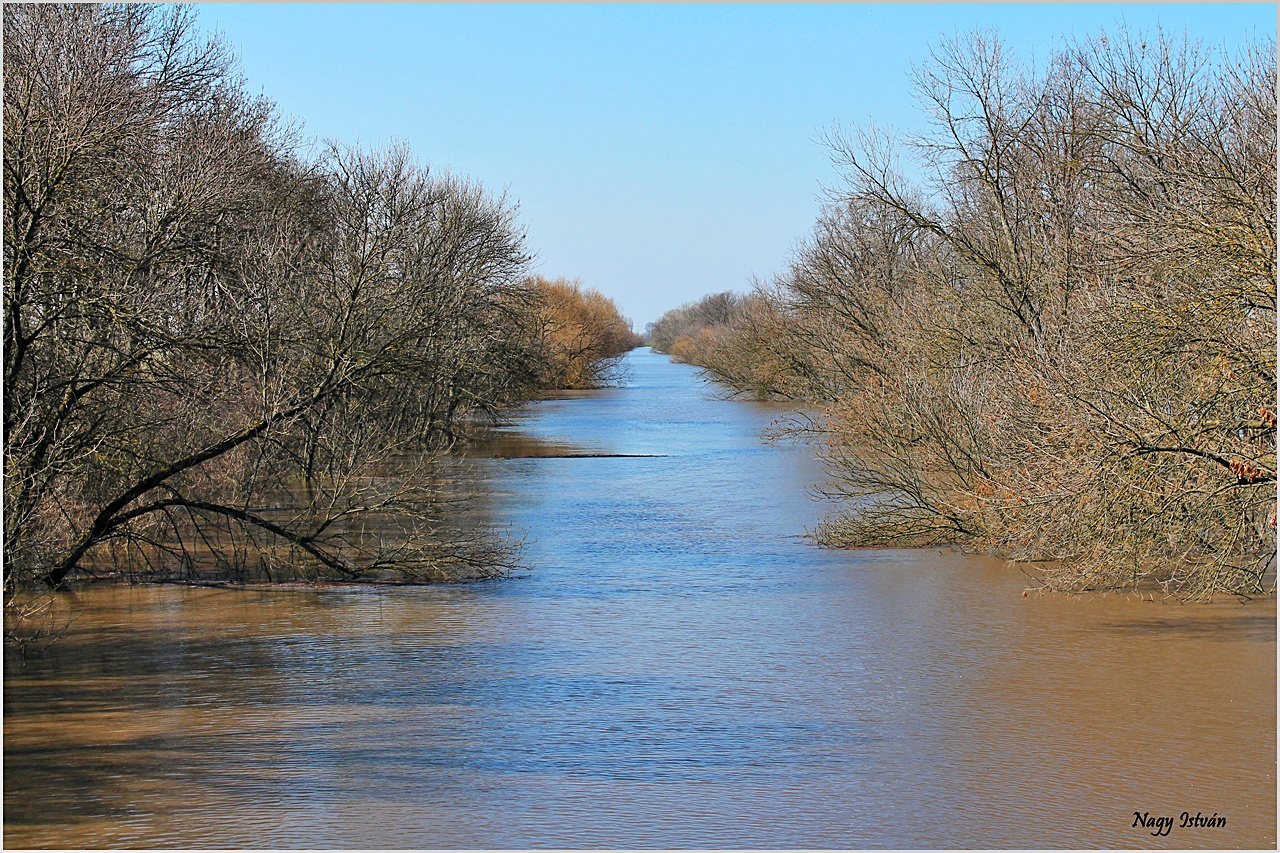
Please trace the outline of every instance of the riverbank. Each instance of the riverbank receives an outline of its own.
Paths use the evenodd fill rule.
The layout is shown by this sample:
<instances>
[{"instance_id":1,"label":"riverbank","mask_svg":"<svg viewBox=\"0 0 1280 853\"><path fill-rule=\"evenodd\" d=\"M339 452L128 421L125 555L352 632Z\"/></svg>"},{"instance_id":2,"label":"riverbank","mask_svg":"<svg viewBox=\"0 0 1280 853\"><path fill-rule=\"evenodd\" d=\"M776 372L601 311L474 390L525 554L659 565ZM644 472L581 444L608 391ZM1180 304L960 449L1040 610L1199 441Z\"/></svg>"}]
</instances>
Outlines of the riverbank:
<instances>
[{"instance_id":1,"label":"riverbank","mask_svg":"<svg viewBox=\"0 0 1280 853\"><path fill-rule=\"evenodd\" d=\"M759 441L776 408L709 398L691 368L637 351L629 386L532 404L505 433L512 442L612 453L668 455L640 458L472 460L490 521L525 532L529 577L514 582L418 587L220 589L106 585L61 595L76 618L46 653L5 667L5 844L12 847L725 847L764 848L953 847L1274 847L1276 602L1183 604L1118 597L1022 596L1026 579L996 560L937 550L836 551L816 548L803 537L822 511L805 490L823 474L806 448ZM1227 826L1178 828L1158 839L1132 826L1134 812L1225 814Z\"/></svg>"}]
</instances>

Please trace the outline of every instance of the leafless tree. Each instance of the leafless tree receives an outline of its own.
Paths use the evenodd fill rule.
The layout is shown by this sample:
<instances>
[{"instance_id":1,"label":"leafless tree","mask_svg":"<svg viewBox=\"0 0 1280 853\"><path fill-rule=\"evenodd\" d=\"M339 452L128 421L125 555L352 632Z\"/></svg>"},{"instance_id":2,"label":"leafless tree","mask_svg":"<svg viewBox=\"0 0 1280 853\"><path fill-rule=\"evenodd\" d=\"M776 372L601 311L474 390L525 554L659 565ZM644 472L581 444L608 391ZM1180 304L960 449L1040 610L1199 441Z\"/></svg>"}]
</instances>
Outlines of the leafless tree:
<instances>
[{"instance_id":1,"label":"leafless tree","mask_svg":"<svg viewBox=\"0 0 1280 853\"><path fill-rule=\"evenodd\" d=\"M461 527L433 447L446 446L476 417L492 416L527 398L541 371L537 316L525 277L528 257L512 204L463 179L433 176L401 147L375 154L332 147L320 160L303 161L269 103L246 95L224 47L196 38L190 12L182 7L11 5L4 7L4 320L5 588L38 578L57 585L76 570L156 577L240 576L432 580L499 574L512 563L500 540Z\"/></svg>"},{"instance_id":2,"label":"leafless tree","mask_svg":"<svg viewBox=\"0 0 1280 853\"><path fill-rule=\"evenodd\" d=\"M744 391L822 403L824 417L796 425L799 432L821 441L843 509L818 528L818 538L833 545L957 543L1039 563L1046 585L1076 591L1157 584L1181 595L1258 594L1274 590L1275 490L1276 99L1274 41L1261 42L1232 57L1181 40L1123 32L1064 47L1039 69L1016 60L993 34L977 33L944 41L913 77L932 131L903 139L872 128L833 132L827 141L845 180L788 271L751 298L764 303L752 321L736 320L695 353L714 376ZM917 186L902 176L906 156L933 178Z\"/></svg>"}]
</instances>

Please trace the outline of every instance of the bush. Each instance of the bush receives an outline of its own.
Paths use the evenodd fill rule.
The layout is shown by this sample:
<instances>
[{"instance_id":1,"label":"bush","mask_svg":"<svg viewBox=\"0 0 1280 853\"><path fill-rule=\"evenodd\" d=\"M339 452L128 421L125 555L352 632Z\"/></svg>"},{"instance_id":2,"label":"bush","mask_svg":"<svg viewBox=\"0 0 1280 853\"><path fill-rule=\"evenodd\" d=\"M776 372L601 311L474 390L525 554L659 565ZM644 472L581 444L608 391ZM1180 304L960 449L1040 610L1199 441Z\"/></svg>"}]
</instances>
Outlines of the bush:
<instances>
[{"instance_id":1,"label":"bush","mask_svg":"<svg viewBox=\"0 0 1280 853\"><path fill-rule=\"evenodd\" d=\"M992 35L963 36L941 46L915 80L936 131L903 143L873 130L831 133L827 142L847 184L833 194L814 234L771 288L756 288L758 306L679 349L738 391L823 403L825 417L796 429L822 442L842 508L816 531L827 545L960 544L1039 564L1047 586L1074 591L1138 587L1152 582L1187 598L1274 593L1276 438L1276 105L1274 41L1228 58L1180 41L1122 33L1063 48L1038 73L1015 60ZM935 171L931 184L912 187L896 168L899 157L914 151Z\"/></svg>"},{"instance_id":2,"label":"bush","mask_svg":"<svg viewBox=\"0 0 1280 853\"><path fill-rule=\"evenodd\" d=\"M469 181L430 172L401 147L373 153L335 148L310 163L299 158L269 103L246 94L222 45L196 39L190 11L182 7L13 4L4 7L4 414L6 591L39 578L57 586L74 571L118 572L139 578L225 576L438 580L499 574L509 562L499 543L476 531L448 530L452 512L433 471L433 449L455 441L471 419L494 416L529 398L543 372L537 292L525 278L529 256L511 204Z\"/></svg>"},{"instance_id":3,"label":"bush","mask_svg":"<svg viewBox=\"0 0 1280 853\"><path fill-rule=\"evenodd\" d=\"M538 277L527 282L538 298L541 307L540 322L543 367L539 382L541 387L551 389L579 389L595 387L618 379L621 356L640 345L643 340L632 331L631 322L620 314L614 302L593 289L583 289L579 283L562 279L548 280Z\"/></svg>"}]
</instances>

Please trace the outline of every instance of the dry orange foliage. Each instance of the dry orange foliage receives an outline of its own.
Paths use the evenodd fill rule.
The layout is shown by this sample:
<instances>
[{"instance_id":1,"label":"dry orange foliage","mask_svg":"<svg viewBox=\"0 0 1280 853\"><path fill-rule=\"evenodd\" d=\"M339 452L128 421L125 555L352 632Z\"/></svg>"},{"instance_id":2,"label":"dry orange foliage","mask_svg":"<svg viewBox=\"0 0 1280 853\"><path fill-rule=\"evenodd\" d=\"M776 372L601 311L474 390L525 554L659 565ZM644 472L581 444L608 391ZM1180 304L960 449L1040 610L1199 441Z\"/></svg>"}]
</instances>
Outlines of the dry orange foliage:
<instances>
[{"instance_id":1,"label":"dry orange foliage","mask_svg":"<svg viewBox=\"0 0 1280 853\"><path fill-rule=\"evenodd\" d=\"M541 333L544 350L544 371L541 382L543 387L554 389L580 389L594 387L610 382L617 377L619 357L640 344L641 340L632 329L630 320L622 316L614 302L593 288L583 288L580 282L559 278L552 280L536 277L529 280L541 306Z\"/></svg>"}]
</instances>

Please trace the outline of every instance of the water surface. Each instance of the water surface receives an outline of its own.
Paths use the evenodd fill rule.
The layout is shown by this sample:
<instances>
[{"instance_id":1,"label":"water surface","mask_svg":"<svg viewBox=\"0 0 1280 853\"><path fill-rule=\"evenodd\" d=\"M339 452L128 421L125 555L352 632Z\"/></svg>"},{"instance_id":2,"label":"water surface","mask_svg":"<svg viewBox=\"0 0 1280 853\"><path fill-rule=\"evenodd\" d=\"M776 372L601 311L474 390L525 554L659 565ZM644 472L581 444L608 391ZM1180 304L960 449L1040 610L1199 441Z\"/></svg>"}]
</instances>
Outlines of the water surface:
<instances>
[{"instance_id":1,"label":"water surface","mask_svg":"<svg viewBox=\"0 0 1280 853\"><path fill-rule=\"evenodd\" d=\"M628 386L534 403L517 424L473 451L473 465L490 483L486 513L527 538L525 579L432 588L215 590L166 587L95 587L67 596L78 615L66 635L39 657L7 663L4 687L4 842L10 847L1010 847L1274 847L1276 842L1276 614L1274 602L1185 605L1129 599L1021 596L1027 580L996 561L934 550L822 551L802 537L824 510L805 491L822 476L807 448L762 443L758 436L780 408L708 398L690 369L644 350L631 354ZM1160 838L1133 826L1134 814L1226 816L1225 828L1179 828Z\"/></svg>"}]
</instances>

